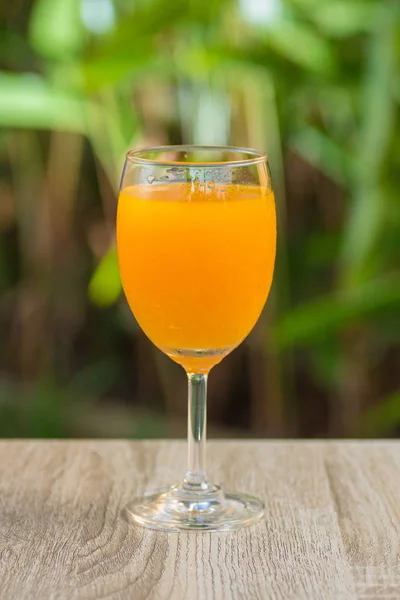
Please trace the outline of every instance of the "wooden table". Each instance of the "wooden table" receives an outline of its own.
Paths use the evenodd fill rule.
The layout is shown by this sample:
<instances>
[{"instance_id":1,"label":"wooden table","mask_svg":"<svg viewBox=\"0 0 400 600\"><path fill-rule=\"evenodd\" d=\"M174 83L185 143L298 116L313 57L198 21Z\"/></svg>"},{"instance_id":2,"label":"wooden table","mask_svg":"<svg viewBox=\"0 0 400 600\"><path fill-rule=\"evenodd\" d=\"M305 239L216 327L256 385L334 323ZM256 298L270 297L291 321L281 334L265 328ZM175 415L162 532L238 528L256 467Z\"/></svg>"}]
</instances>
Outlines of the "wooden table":
<instances>
[{"instance_id":1,"label":"wooden table","mask_svg":"<svg viewBox=\"0 0 400 600\"><path fill-rule=\"evenodd\" d=\"M42 600L107 599L111 600L282 599L327 600L400 598L400 444L393 442L209 442L210 475L227 489L246 490L263 498L266 505L266 520L258 525L232 533L158 533L130 524L122 515L124 506L135 494L179 479L185 468L185 445L183 441L138 442L116 441L72 441L68 442L4 441L0 443L0 598L6 600Z\"/></svg>"}]
</instances>

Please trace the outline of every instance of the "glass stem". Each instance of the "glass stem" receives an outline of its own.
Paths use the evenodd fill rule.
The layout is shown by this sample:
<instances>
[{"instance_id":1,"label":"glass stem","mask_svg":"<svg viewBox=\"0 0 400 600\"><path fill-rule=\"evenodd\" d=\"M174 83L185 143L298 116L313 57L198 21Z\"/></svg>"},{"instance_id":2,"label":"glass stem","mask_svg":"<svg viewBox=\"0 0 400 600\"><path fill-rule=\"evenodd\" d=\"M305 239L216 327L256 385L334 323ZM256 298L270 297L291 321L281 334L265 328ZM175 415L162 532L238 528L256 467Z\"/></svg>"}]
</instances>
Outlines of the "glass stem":
<instances>
[{"instance_id":1,"label":"glass stem","mask_svg":"<svg viewBox=\"0 0 400 600\"><path fill-rule=\"evenodd\" d=\"M207 381L208 375L201 373L187 373L188 379L188 469L184 481L184 486L191 489L203 488L207 481L206 472L206 410L207 388Z\"/></svg>"}]
</instances>

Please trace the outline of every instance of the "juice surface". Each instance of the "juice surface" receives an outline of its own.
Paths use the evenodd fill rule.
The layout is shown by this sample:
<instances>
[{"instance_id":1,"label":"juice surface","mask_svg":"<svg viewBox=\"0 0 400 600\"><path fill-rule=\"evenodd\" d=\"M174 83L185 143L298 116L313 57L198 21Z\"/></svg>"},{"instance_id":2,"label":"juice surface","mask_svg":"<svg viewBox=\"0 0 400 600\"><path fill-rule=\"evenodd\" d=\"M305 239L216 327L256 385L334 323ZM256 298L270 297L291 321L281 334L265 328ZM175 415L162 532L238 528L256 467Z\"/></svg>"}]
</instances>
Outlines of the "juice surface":
<instances>
[{"instance_id":1,"label":"juice surface","mask_svg":"<svg viewBox=\"0 0 400 600\"><path fill-rule=\"evenodd\" d=\"M189 370L206 371L243 340L257 321L268 295L273 275L276 241L276 219L273 193L263 187L232 184L208 186L206 191L187 182L127 187L121 191L118 204L117 227L118 256L123 287L129 304L140 326L154 344ZM218 355L191 359L184 352L194 350L207 351L216 350Z\"/></svg>"}]
</instances>

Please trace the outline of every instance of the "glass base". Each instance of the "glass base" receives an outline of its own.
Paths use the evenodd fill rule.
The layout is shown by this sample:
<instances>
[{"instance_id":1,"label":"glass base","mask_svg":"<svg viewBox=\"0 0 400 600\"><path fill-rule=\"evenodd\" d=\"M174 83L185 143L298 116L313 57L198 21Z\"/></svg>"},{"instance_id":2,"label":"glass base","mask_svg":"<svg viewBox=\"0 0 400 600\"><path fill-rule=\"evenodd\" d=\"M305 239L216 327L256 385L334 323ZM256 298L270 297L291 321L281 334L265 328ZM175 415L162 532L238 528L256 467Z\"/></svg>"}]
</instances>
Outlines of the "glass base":
<instances>
[{"instance_id":1,"label":"glass base","mask_svg":"<svg viewBox=\"0 0 400 600\"><path fill-rule=\"evenodd\" d=\"M160 347L161 350L173 360L182 366L183 366L187 373L201 373L205 374L209 373L210 369L217 364L235 348L235 346L230 346L228 347L217 348L197 349L173 348Z\"/></svg>"},{"instance_id":2,"label":"glass base","mask_svg":"<svg viewBox=\"0 0 400 600\"><path fill-rule=\"evenodd\" d=\"M233 530L254 524L264 517L264 504L254 497L243 494L224 494L219 487L209 483L204 483L199 490L197 485L195 490L184 484L146 494L142 497L134 500L127 506L126 511L129 519L143 526L154 529L169 531L226 531Z\"/></svg>"}]
</instances>

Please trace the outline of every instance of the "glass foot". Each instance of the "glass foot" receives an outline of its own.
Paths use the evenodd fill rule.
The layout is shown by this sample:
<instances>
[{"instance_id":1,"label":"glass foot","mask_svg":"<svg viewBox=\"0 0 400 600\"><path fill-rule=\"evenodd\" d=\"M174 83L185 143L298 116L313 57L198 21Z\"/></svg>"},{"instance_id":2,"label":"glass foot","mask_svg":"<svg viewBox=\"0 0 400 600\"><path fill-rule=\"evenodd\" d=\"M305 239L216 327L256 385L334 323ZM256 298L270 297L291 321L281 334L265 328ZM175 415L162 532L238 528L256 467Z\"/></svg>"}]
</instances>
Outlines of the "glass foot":
<instances>
[{"instance_id":1,"label":"glass foot","mask_svg":"<svg viewBox=\"0 0 400 600\"><path fill-rule=\"evenodd\" d=\"M154 529L169 531L202 531L233 530L254 524L264 517L264 504L254 497L243 494L226 494L217 486L208 483L203 485L201 490L193 490L184 485L177 485L170 488L147 494L134 500L127 506L126 511L129 519L143 526Z\"/></svg>"}]
</instances>

